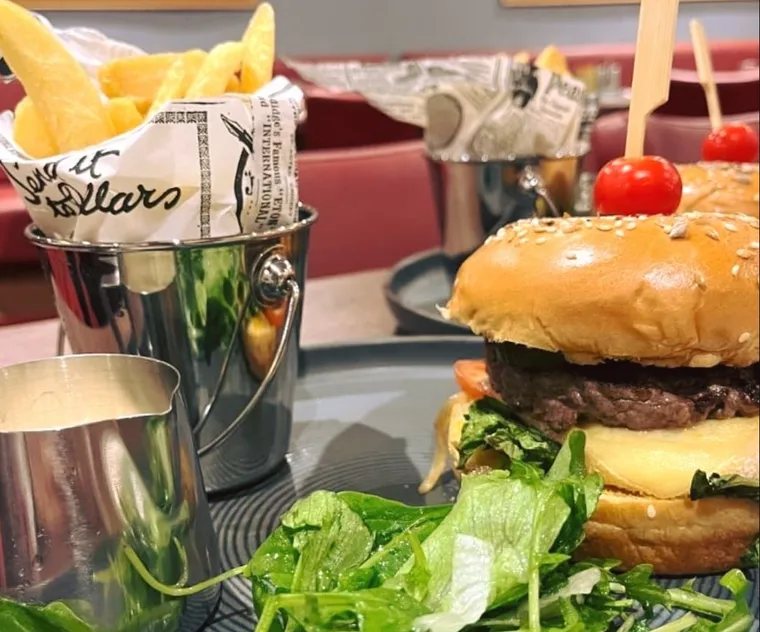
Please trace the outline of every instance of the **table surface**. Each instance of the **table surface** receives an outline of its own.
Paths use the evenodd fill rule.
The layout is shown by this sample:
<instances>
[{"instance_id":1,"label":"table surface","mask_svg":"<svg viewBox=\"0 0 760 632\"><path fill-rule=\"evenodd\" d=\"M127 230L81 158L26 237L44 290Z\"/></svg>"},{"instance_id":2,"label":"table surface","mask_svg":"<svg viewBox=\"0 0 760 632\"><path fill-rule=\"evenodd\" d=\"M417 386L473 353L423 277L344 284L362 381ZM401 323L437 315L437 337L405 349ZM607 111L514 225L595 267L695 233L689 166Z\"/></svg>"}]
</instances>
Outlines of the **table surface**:
<instances>
[{"instance_id":1,"label":"table surface","mask_svg":"<svg viewBox=\"0 0 760 632\"><path fill-rule=\"evenodd\" d=\"M302 345L312 345L355 340L388 337L394 334L396 326L395 320L385 301L383 288L389 273L386 269L308 280L306 284L302 334ZM0 367L8 365L52 356L55 351L57 335L57 321L51 320L28 324L0 327Z\"/></svg>"}]
</instances>

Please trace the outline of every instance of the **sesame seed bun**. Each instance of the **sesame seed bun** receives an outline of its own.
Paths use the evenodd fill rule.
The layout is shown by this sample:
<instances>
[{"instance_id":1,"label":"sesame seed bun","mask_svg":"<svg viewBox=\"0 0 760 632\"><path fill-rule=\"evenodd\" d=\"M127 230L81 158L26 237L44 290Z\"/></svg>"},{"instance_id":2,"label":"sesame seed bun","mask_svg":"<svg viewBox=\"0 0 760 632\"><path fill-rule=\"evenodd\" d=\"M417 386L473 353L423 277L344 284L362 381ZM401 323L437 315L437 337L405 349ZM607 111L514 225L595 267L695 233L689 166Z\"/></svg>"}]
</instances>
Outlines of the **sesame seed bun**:
<instances>
[{"instance_id":1,"label":"sesame seed bun","mask_svg":"<svg viewBox=\"0 0 760 632\"><path fill-rule=\"evenodd\" d=\"M679 212L691 211L737 213L746 214L756 218L760 215L760 183L758 164L698 163L677 166L683 182L683 193Z\"/></svg>"},{"instance_id":2,"label":"sesame seed bun","mask_svg":"<svg viewBox=\"0 0 760 632\"><path fill-rule=\"evenodd\" d=\"M742 368L758 362L760 352L759 328L758 257L760 221L745 215L690 212L675 216L608 217L522 220L502 229L463 263L455 280L452 296L443 314L471 328L473 332L495 342L512 342L547 351L562 352L569 362L592 365L611 358L667 367L707 367L723 364Z\"/></svg>"},{"instance_id":3,"label":"sesame seed bun","mask_svg":"<svg viewBox=\"0 0 760 632\"><path fill-rule=\"evenodd\" d=\"M760 515L755 501L723 498L710 498L693 501L686 498L668 499L656 499L605 489L592 519L585 526L586 538L578 551L578 557L609 558L620 560L623 568L629 569L639 564L652 564L657 574L672 576L717 573L740 565L741 559L760 532Z\"/></svg>"}]
</instances>

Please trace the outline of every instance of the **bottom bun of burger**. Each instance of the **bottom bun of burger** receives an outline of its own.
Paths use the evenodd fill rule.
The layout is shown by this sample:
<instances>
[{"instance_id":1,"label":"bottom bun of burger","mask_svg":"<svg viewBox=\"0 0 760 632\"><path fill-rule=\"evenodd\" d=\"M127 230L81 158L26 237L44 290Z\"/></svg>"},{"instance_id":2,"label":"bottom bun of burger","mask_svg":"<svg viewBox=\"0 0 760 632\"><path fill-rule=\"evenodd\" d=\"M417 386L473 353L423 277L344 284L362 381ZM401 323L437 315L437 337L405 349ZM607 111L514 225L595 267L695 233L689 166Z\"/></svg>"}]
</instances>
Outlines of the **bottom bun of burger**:
<instances>
[{"instance_id":1,"label":"bottom bun of burger","mask_svg":"<svg viewBox=\"0 0 760 632\"><path fill-rule=\"evenodd\" d=\"M579 558L609 558L622 561L621 568L629 569L639 564L651 564L658 575L687 575L717 573L739 565L742 558L756 538L760 529L760 520L756 502L749 500L718 498L710 498L693 501L686 498L670 499L657 499L604 489L595 512L586 526L586 538L577 553Z\"/></svg>"}]
</instances>

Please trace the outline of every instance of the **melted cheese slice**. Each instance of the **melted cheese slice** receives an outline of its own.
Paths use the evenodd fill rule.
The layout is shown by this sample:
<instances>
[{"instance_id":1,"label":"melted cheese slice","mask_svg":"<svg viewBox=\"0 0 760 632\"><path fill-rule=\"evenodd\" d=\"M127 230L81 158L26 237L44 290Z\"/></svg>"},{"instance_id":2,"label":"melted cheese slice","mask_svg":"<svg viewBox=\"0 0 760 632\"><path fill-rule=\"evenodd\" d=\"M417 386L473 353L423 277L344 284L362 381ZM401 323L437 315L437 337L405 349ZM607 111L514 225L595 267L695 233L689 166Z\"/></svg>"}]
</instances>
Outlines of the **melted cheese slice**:
<instances>
[{"instance_id":1,"label":"melted cheese slice","mask_svg":"<svg viewBox=\"0 0 760 632\"><path fill-rule=\"evenodd\" d=\"M588 468L602 475L606 485L628 491L664 499L688 496L692 477L697 469L722 475L735 474L754 478L758 477L759 463L760 423L757 417L715 421L709 420L684 429L637 431L621 428L611 428L596 424L583 425L587 440L586 455Z\"/></svg>"}]
</instances>

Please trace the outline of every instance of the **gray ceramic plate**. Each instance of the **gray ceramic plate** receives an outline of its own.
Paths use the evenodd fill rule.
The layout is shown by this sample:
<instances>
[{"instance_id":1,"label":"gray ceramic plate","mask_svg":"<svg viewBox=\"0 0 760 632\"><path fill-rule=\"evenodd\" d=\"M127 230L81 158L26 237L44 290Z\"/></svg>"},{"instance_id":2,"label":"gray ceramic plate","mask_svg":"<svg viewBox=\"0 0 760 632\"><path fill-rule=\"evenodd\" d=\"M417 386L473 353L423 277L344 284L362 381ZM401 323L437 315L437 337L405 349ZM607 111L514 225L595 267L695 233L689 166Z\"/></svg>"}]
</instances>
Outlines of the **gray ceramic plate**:
<instances>
[{"instance_id":1,"label":"gray ceramic plate","mask_svg":"<svg viewBox=\"0 0 760 632\"><path fill-rule=\"evenodd\" d=\"M319 489L350 490L372 493L413 504L436 503L453 500L458 489L451 477L439 489L422 498L415 491L432 458L433 446L432 422L445 397L457 390L450 367L456 359L477 357L482 354L482 341L469 338L434 338L400 339L368 344L324 347L305 351L303 358L303 374L296 393L292 447L285 468L247 495L213 504L212 511L221 545L222 564L226 569L245 564L261 541L278 525L278 518L296 499ZM250 584L237 578L226 585L218 620L209 628L213 632L250 632L252 628ZM716 595L720 592L714 577L698 579L698 589ZM758 597L755 589L752 601L753 610L758 613ZM667 621L668 615L663 613L662 622Z\"/></svg>"},{"instance_id":2,"label":"gray ceramic plate","mask_svg":"<svg viewBox=\"0 0 760 632\"><path fill-rule=\"evenodd\" d=\"M385 289L386 299L391 310L394 314L401 329L406 333L420 335L470 335L469 329L458 324L445 320L437 310L437 306L446 304L449 298L456 273L463 258L452 259L437 249L416 254L404 259L393 268Z\"/></svg>"}]
</instances>

